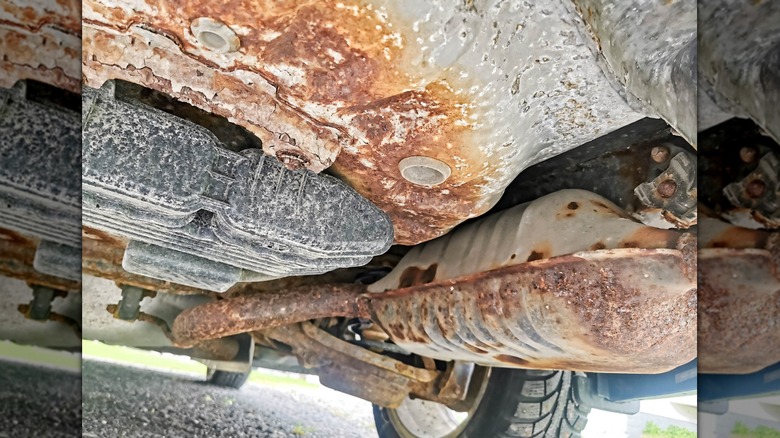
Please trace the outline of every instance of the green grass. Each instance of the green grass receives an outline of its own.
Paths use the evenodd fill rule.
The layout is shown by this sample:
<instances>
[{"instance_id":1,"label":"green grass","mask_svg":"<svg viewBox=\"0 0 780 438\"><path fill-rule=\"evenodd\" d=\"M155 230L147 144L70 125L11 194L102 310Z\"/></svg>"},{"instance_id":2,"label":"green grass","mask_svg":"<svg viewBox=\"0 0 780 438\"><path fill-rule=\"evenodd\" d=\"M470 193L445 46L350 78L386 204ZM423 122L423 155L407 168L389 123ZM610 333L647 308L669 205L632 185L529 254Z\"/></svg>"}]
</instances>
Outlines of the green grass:
<instances>
[{"instance_id":1,"label":"green grass","mask_svg":"<svg viewBox=\"0 0 780 438\"><path fill-rule=\"evenodd\" d=\"M37 347L20 345L5 341L0 341L0 359L4 359L33 364L52 366L59 368L78 370L81 368L81 361L79 355L72 353Z\"/></svg>"},{"instance_id":2,"label":"green grass","mask_svg":"<svg viewBox=\"0 0 780 438\"><path fill-rule=\"evenodd\" d=\"M314 428L310 427L306 427L302 425L298 424L292 429L292 433L297 436L304 436L314 432Z\"/></svg>"},{"instance_id":3,"label":"green grass","mask_svg":"<svg viewBox=\"0 0 780 438\"><path fill-rule=\"evenodd\" d=\"M169 371L185 372L199 374L205 376L208 368L202 363L183 357L177 357L165 356L158 353L119 346L113 346L94 341L83 341L82 350L84 355L108 359L120 362ZM312 388L319 386L299 378L287 376L265 373L261 371L255 370L250 374L249 381L270 386L287 386L291 385Z\"/></svg>"},{"instance_id":4,"label":"green grass","mask_svg":"<svg viewBox=\"0 0 780 438\"><path fill-rule=\"evenodd\" d=\"M696 432L688 430L684 428L676 426L670 426L664 429L652 422L647 422L643 431L642 438L696 438Z\"/></svg>"},{"instance_id":5,"label":"green grass","mask_svg":"<svg viewBox=\"0 0 780 438\"><path fill-rule=\"evenodd\" d=\"M780 438L780 430L774 429L764 426L759 426L753 429L740 422L737 422L732 430L731 435L732 438Z\"/></svg>"},{"instance_id":6,"label":"green grass","mask_svg":"<svg viewBox=\"0 0 780 438\"><path fill-rule=\"evenodd\" d=\"M118 346L109 345L94 341L82 341L82 351L85 356L90 356L102 358L130 364L167 370L193 373L205 375L207 370L206 366L198 362L190 360L180 360L177 358L169 356L165 356L159 353Z\"/></svg>"},{"instance_id":7,"label":"green grass","mask_svg":"<svg viewBox=\"0 0 780 438\"><path fill-rule=\"evenodd\" d=\"M317 388L318 385L299 378L265 373L259 370L253 370L249 377L249 381L271 386L275 385L282 386L291 385L309 388Z\"/></svg>"}]
</instances>

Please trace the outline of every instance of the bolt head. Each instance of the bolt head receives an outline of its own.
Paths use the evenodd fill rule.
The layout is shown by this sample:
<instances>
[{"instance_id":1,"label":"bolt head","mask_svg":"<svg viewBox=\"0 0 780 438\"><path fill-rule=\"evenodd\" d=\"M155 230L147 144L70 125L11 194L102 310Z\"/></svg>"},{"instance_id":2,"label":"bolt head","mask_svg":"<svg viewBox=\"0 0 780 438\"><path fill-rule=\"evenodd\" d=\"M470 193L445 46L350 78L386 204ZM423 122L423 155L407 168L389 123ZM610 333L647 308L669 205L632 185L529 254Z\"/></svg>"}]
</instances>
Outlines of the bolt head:
<instances>
[{"instance_id":1,"label":"bolt head","mask_svg":"<svg viewBox=\"0 0 780 438\"><path fill-rule=\"evenodd\" d=\"M758 151L755 147L751 146L746 146L741 148L739 154L741 159L745 163L751 163L755 161L758 155Z\"/></svg>"},{"instance_id":2,"label":"bolt head","mask_svg":"<svg viewBox=\"0 0 780 438\"><path fill-rule=\"evenodd\" d=\"M675 193L677 189L677 183L672 179L668 179L661 182L658 186L657 190L659 194L662 198L668 198L672 197Z\"/></svg>"},{"instance_id":3,"label":"bolt head","mask_svg":"<svg viewBox=\"0 0 780 438\"><path fill-rule=\"evenodd\" d=\"M759 198L763 196L766 190L766 183L761 180L757 179L748 183L745 188L747 195L751 198Z\"/></svg>"},{"instance_id":4,"label":"bolt head","mask_svg":"<svg viewBox=\"0 0 780 438\"><path fill-rule=\"evenodd\" d=\"M651 153L651 157L655 163L662 163L666 162L669 158L670 152L669 148L665 146L657 146L652 148Z\"/></svg>"}]
</instances>

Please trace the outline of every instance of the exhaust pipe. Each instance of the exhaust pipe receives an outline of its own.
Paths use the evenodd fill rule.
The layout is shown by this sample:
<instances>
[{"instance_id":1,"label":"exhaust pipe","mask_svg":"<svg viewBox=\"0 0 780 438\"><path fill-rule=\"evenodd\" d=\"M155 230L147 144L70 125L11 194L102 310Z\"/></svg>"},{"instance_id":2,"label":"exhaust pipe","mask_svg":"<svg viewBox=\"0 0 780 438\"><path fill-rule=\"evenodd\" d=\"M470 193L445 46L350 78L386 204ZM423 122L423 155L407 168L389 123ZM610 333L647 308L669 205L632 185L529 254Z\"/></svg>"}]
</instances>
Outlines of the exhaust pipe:
<instances>
[{"instance_id":1,"label":"exhaust pipe","mask_svg":"<svg viewBox=\"0 0 780 438\"><path fill-rule=\"evenodd\" d=\"M184 344L326 317L358 317L370 319L386 331L393 342L411 353L442 360L461 360L489 366L587 371L592 372L658 373L667 371L696 358L696 240L694 234L650 228L627 219L619 210L602 198L603 210L594 209L607 221L588 228L572 220L556 234L561 243L533 241L534 234L506 235L503 229L539 222L550 228L550 217L528 215L548 211L547 216L565 212L559 220L569 221L571 212L583 207L597 195L579 191L563 191L526 205L512 221L481 230L500 233L520 242L515 249L532 255L534 247L546 246L546 257L536 260L533 255L489 270L482 267L495 262L486 257L462 262L476 270L450 279L438 279L439 272L448 272L448 257L439 257L437 269L425 264L432 254L442 254L438 245L449 245L455 259L463 256L455 251L451 242L435 241L411 255L420 263L405 258L387 278L369 287L349 284L308 286L291 290L227 298L183 311L172 326L175 339ZM402 287L382 292L371 291L396 282ZM456 234L471 232L473 237L480 237L479 222L475 231L467 228ZM597 249L588 250L600 233L611 235L596 239ZM614 238L616 230L627 233L623 238ZM492 252L502 259L506 256L501 249ZM471 239L467 252L480 243ZM578 237L577 241L566 240L566 234ZM576 245L586 250L569 251ZM571 197L579 198L575 209ZM592 241L583 240L583 230ZM570 253L555 254L556 248Z\"/></svg>"}]
</instances>

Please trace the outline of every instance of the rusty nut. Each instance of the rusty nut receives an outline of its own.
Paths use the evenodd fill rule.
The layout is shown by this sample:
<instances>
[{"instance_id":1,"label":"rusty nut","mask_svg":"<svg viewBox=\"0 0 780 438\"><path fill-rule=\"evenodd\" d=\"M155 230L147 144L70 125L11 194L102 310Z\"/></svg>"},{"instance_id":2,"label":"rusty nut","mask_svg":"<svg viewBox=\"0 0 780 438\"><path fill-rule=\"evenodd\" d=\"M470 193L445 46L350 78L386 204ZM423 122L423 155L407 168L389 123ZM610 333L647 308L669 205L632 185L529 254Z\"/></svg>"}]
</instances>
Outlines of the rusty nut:
<instances>
[{"instance_id":1,"label":"rusty nut","mask_svg":"<svg viewBox=\"0 0 780 438\"><path fill-rule=\"evenodd\" d=\"M675 193L677 189L677 183L672 179L666 179L659 184L657 190L659 194L662 198L668 198L672 197Z\"/></svg>"}]
</instances>

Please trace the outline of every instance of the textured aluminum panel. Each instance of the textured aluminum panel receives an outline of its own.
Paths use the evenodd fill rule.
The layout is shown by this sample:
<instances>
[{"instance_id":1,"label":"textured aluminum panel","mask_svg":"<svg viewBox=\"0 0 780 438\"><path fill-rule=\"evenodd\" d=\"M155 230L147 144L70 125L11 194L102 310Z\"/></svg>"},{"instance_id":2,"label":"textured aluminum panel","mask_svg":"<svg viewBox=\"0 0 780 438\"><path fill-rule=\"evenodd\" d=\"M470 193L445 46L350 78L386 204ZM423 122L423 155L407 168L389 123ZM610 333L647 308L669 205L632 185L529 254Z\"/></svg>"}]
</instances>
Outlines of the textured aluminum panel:
<instances>
[{"instance_id":1,"label":"textured aluminum panel","mask_svg":"<svg viewBox=\"0 0 780 438\"><path fill-rule=\"evenodd\" d=\"M330 176L313 174L305 170L291 171L256 149L246 149L239 153L223 148L217 138L205 128L139 103L130 103L115 98L112 86L100 90L84 89L83 121L84 167L83 178L83 224L132 239L276 277L321 273L337 268L365 264L374 255L386 252L392 241L392 226L386 215L343 183Z\"/></svg>"},{"instance_id":2,"label":"textured aluminum panel","mask_svg":"<svg viewBox=\"0 0 780 438\"><path fill-rule=\"evenodd\" d=\"M75 247L80 247L80 185L77 171L81 168L80 122L78 113L64 108L27 99L27 84L20 81L13 89L0 89L0 202L0 223L4 227L54 242Z\"/></svg>"},{"instance_id":3,"label":"textured aluminum panel","mask_svg":"<svg viewBox=\"0 0 780 438\"><path fill-rule=\"evenodd\" d=\"M603 58L609 77L617 78L634 103L662 117L684 138L692 145L696 145L697 119L697 0L659 1L635 0L573 0L572 3L586 24L598 55Z\"/></svg>"}]
</instances>

